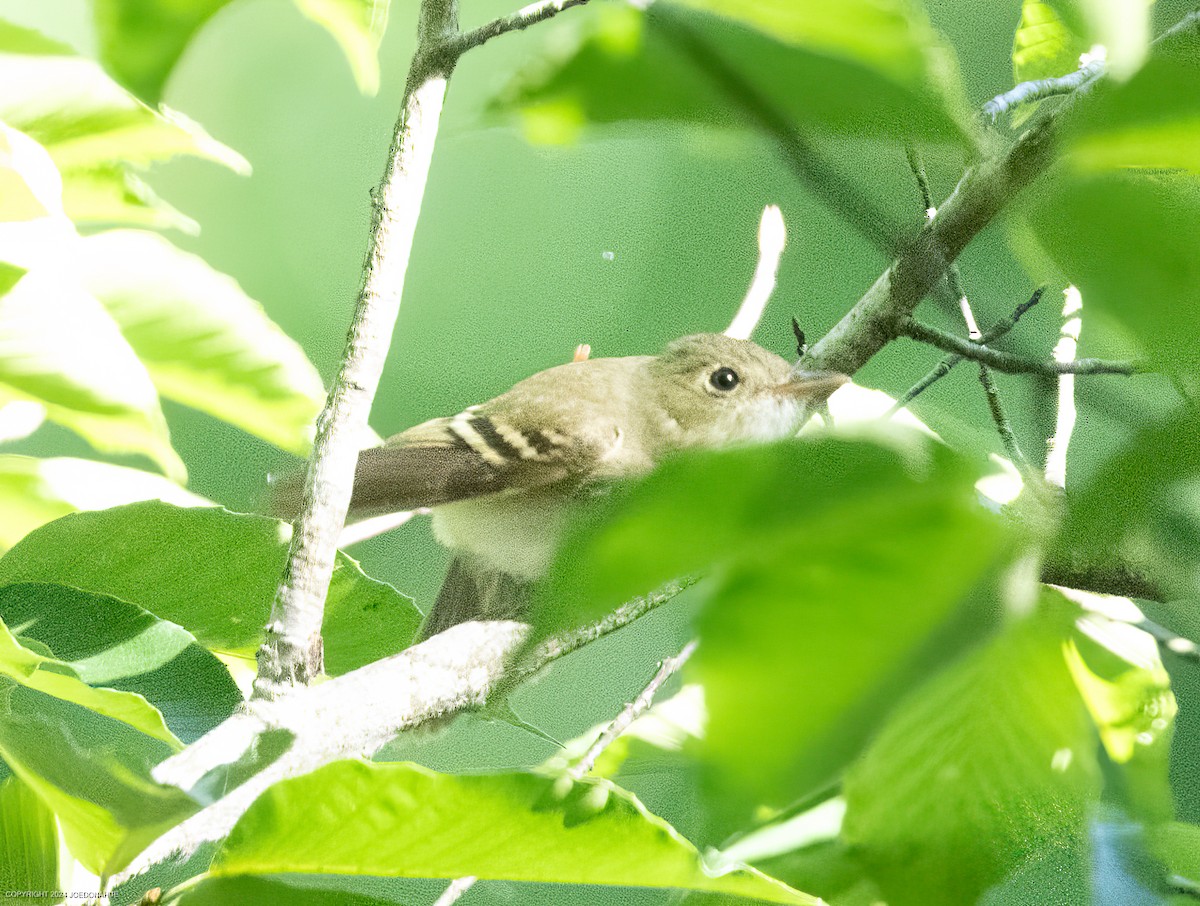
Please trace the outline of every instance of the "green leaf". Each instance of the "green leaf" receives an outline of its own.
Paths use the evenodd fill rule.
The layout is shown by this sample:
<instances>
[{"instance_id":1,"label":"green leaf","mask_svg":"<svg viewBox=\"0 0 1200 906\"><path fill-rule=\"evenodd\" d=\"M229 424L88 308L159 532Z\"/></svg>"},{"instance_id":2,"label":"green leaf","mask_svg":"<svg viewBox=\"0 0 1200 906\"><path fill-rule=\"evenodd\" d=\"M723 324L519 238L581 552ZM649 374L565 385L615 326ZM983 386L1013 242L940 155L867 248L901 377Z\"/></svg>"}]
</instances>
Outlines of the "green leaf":
<instances>
[{"instance_id":1,"label":"green leaf","mask_svg":"<svg viewBox=\"0 0 1200 906\"><path fill-rule=\"evenodd\" d=\"M1150 39L1150 6L1154 0L1047 0L1048 4L1074 33L1081 35L1089 46L1098 44L1105 47L1108 71L1119 80L1127 79L1140 67L1146 56Z\"/></svg>"},{"instance_id":2,"label":"green leaf","mask_svg":"<svg viewBox=\"0 0 1200 906\"><path fill-rule=\"evenodd\" d=\"M160 236L122 229L85 238L80 244L83 282L114 318L162 395L205 411L300 456L310 450L314 421L325 399L322 381L300 346L283 333L233 279L212 269L199 258L180 250Z\"/></svg>"},{"instance_id":3,"label":"green leaf","mask_svg":"<svg viewBox=\"0 0 1200 906\"><path fill-rule=\"evenodd\" d=\"M8 87L0 98L0 120L22 131L45 147L62 174L66 212L77 222L166 226L186 226L191 222L147 195L130 170L182 154L215 161L239 172L248 172L250 166L240 155L211 138L200 126L175 111L152 109L129 94L104 73L99 65L32 31L0 21L0 81Z\"/></svg>"},{"instance_id":4,"label":"green leaf","mask_svg":"<svg viewBox=\"0 0 1200 906\"><path fill-rule=\"evenodd\" d=\"M685 3L655 3L646 14L630 7L604 8L568 24L556 41L557 53L520 73L502 94L498 107L522 111L528 126L566 138L573 124L630 121L669 121L721 127L744 127L744 111L729 100L730 81L716 70L729 69L798 128L847 135L964 142L965 106L953 62L922 15L903 2L872 3L861 0L831 5L803 0L775 0L753 4L736 4L722 0L691 0Z\"/></svg>"},{"instance_id":5,"label":"green leaf","mask_svg":"<svg viewBox=\"0 0 1200 906\"><path fill-rule=\"evenodd\" d=\"M263 794L239 821L209 869L213 876L298 873L450 878L471 875L484 879L547 883L666 888L715 892L775 903L814 904L818 901L747 868L714 876L706 870L699 852L668 825L648 812L634 796L605 781L581 781L526 774L454 777L405 763L371 764L349 761L330 764L307 776L279 783Z\"/></svg>"},{"instance_id":6,"label":"green leaf","mask_svg":"<svg viewBox=\"0 0 1200 906\"><path fill-rule=\"evenodd\" d=\"M1014 625L984 649L947 669L897 710L845 781L847 808L842 837L870 869L890 902L900 906L973 903L982 892L1032 858L1077 850L1086 843L1088 814L1100 791L1095 732L1065 662L1062 650L1071 633L1071 614L1045 608Z\"/></svg>"},{"instance_id":7,"label":"green leaf","mask_svg":"<svg viewBox=\"0 0 1200 906\"><path fill-rule=\"evenodd\" d=\"M0 455L0 511L4 517L0 525L0 553L8 549L32 530L59 517L81 510L98 510L142 500L158 499L180 506L212 506L210 502L153 473L94 461L67 457L41 459L10 454Z\"/></svg>"},{"instance_id":8,"label":"green leaf","mask_svg":"<svg viewBox=\"0 0 1200 906\"><path fill-rule=\"evenodd\" d=\"M47 265L30 270L0 300L0 394L10 398L36 401L45 407L47 417L75 431L103 452L138 452L150 457L171 477L183 482L187 470L172 447L156 390L141 362L101 303L68 278Z\"/></svg>"},{"instance_id":9,"label":"green leaf","mask_svg":"<svg viewBox=\"0 0 1200 906\"><path fill-rule=\"evenodd\" d=\"M1200 557L1195 543L1200 523L1200 418L1185 409L1174 417L1144 429L1105 462L1088 484L1073 496L1059 538L1063 549L1073 548L1102 556L1116 549L1125 553L1136 563L1145 563L1151 574L1166 586L1169 598L1185 598L1200 591L1197 579ZM1200 638L1200 623L1191 617L1191 607L1167 604L1158 606L1162 617L1176 631L1193 638Z\"/></svg>"},{"instance_id":10,"label":"green leaf","mask_svg":"<svg viewBox=\"0 0 1200 906\"><path fill-rule=\"evenodd\" d=\"M24 583L0 587L0 618L18 634L22 644L28 646L32 639L41 644L86 684L138 694L158 710L173 734L189 744L228 717L243 700L227 669L190 634L175 624L159 619L139 607L111 597L58 585Z\"/></svg>"},{"instance_id":11,"label":"green leaf","mask_svg":"<svg viewBox=\"0 0 1200 906\"><path fill-rule=\"evenodd\" d=\"M62 901L50 893L60 889L58 853L58 832L53 815L20 778L10 776L0 784L0 891L41 891L41 895L21 898L22 902L48 906Z\"/></svg>"},{"instance_id":12,"label":"green leaf","mask_svg":"<svg viewBox=\"0 0 1200 906\"><path fill-rule=\"evenodd\" d=\"M1023 0L1021 18L1014 36L1012 58L1015 83L1063 76L1079 69L1079 58L1089 47L1080 37L1069 30L1055 12L1051 3L1040 0Z\"/></svg>"},{"instance_id":13,"label":"green leaf","mask_svg":"<svg viewBox=\"0 0 1200 906\"><path fill-rule=\"evenodd\" d=\"M387 23L390 0L294 0L303 14L327 30L340 46L350 66L358 88L364 94L373 95L377 93L380 79L378 51Z\"/></svg>"},{"instance_id":14,"label":"green leaf","mask_svg":"<svg viewBox=\"0 0 1200 906\"><path fill-rule=\"evenodd\" d=\"M1183 168L1200 173L1200 93L1195 89L1200 82L1200 36L1194 28L1157 44L1153 56L1126 84L1103 82L1067 121L1064 140L1069 163L1081 170L1118 169L1132 167Z\"/></svg>"},{"instance_id":15,"label":"green leaf","mask_svg":"<svg viewBox=\"0 0 1200 906\"><path fill-rule=\"evenodd\" d=\"M286 558L290 526L277 520L211 508L180 509L154 500L98 512L73 514L34 531L0 560L0 585L21 582L46 582L64 584L121 599L186 628L207 648L251 656L257 647ZM409 645L422 618L410 600L387 585L367 578L351 558L339 553L326 603L323 629L327 671L336 676L396 652Z\"/></svg>"},{"instance_id":16,"label":"green leaf","mask_svg":"<svg viewBox=\"0 0 1200 906\"><path fill-rule=\"evenodd\" d=\"M1200 257L1194 253L1200 242L1200 191L1194 183L1182 178L1124 175L1075 177L1062 173L1059 179L1045 187L1031 213L1039 242L1065 276L1081 290L1085 313L1094 307L1120 323L1141 340L1152 361L1166 368L1192 372L1200 368Z\"/></svg>"},{"instance_id":17,"label":"green leaf","mask_svg":"<svg viewBox=\"0 0 1200 906\"><path fill-rule=\"evenodd\" d=\"M0 222L28 221L62 212L61 197L61 177L45 149L23 133L0 122ZM9 285L0 287L6 292Z\"/></svg>"},{"instance_id":18,"label":"green leaf","mask_svg":"<svg viewBox=\"0 0 1200 906\"><path fill-rule=\"evenodd\" d=\"M119 721L175 748L179 748L179 742L164 723L161 713L139 694L104 688L94 688L83 681L72 667L62 661L36 653L18 642L6 625L0 621L0 678L6 678L32 690L81 706L115 721Z\"/></svg>"},{"instance_id":19,"label":"green leaf","mask_svg":"<svg viewBox=\"0 0 1200 906\"><path fill-rule=\"evenodd\" d=\"M0 757L56 814L70 852L93 874L110 874L125 866L144 846L196 810L197 804L177 788L158 785L150 777L151 768L173 752L173 746L139 732L125 722L108 718L88 708L0 677ZM112 695L134 698L130 693L113 691Z\"/></svg>"},{"instance_id":20,"label":"green leaf","mask_svg":"<svg viewBox=\"0 0 1200 906\"><path fill-rule=\"evenodd\" d=\"M409 897L389 896L378 878L363 879L331 876L314 878L280 877L264 877L245 875L232 877L203 877L171 894L169 906L224 906L231 903L259 903L264 904L285 903L291 906L402 906L409 901Z\"/></svg>"},{"instance_id":21,"label":"green leaf","mask_svg":"<svg viewBox=\"0 0 1200 906\"><path fill-rule=\"evenodd\" d=\"M766 565L806 544L823 551L870 523L875 505L902 500L917 502L931 494L940 502L944 496L921 478L936 475L951 488L969 489L973 474L946 449L908 432L895 435L913 441L911 476L900 453L874 443L840 438L793 441L715 452L692 452L673 458L643 480L621 486L594 506L568 535L537 599L534 614L545 631L597 619L617 604L682 575L733 565ZM958 516L981 530L986 547L992 522L974 503L974 492L946 510L975 514Z\"/></svg>"},{"instance_id":22,"label":"green leaf","mask_svg":"<svg viewBox=\"0 0 1200 906\"><path fill-rule=\"evenodd\" d=\"M95 0L94 4L101 59L105 66L122 84L149 103L158 103L171 72L199 30L231 0L132 0ZM294 0L305 15L325 28L337 41L346 56L361 92L374 94L379 84L378 47L386 25L390 0Z\"/></svg>"}]
</instances>

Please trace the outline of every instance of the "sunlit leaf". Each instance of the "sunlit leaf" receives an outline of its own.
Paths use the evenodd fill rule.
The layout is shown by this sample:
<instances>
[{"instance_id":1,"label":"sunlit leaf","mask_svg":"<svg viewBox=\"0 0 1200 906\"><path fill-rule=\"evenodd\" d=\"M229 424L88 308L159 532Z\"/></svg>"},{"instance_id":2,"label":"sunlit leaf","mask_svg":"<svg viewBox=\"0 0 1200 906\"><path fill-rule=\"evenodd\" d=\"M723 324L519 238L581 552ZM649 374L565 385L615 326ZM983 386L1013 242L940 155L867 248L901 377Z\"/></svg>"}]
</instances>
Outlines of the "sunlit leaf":
<instances>
[{"instance_id":1,"label":"sunlit leaf","mask_svg":"<svg viewBox=\"0 0 1200 906\"><path fill-rule=\"evenodd\" d=\"M294 0L302 13L326 29L339 44L350 66L359 90L365 94L375 94L379 87L379 68L378 51L387 23L390 0Z\"/></svg>"},{"instance_id":2,"label":"sunlit leaf","mask_svg":"<svg viewBox=\"0 0 1200 906\"><path fill-rule=\"evenodd\" d=\"M25 687L86 708L96 713L128 725L151 737L178 748L178 741L167 728L160 713L139 694L103 688L93 688L81 679L73 668L59 660L41 655L18 643L10 629L0 622L0 675Z\"/></svg>"},{"instance_id":3,"label":"sunlit leaf","mask_svg":"<svg viewBox=\"0 0 1200 906\"><path fill-rule=\"evenodd\" d=\"M1105 49L1109 72L1119 80L1126 79L1136 71L1146 57L1150 36L1150 16L1152 0L1045 0L1073 32L1081 36L1089 45L1102 45Z\"/></svg>"},{"instance_id":4,"label":"sunlit leaf","mask_svg":"<svg viewBox=\"0 0 1200 906\"><path fill-rule=\"evenodd\" d=\"M890 904L958 904L974 901L984 890L1032 858L1077 849L1086 844L1088 814L1100 791L1096 734L1064 661L1062 648L1070 633L1070 614L1040 612L1021 621L982 650L953 665L900 707L848 775L844 788L848 806L842 834L881 885Z\"/></svg>"},{"instance_id":5,"label":"sunlit leaf","mask_svg":"<svg viewBox=\"0 0 1200 906\"><path fill-rule=\"evenodd\" d=\"M61 211L61 177L45 149L23 133L0 122L0 221L5 222L30 220Z\"/></svg>"},{"instance_id":6,"label":"sunlit leaf","mask_svg":"<svg viewBox=\"0 0 1200 906\"><path fill-rule=\"evenodd\" d=\"M24 583L0 587L0 618L17 634L22 645L41 644L89 686L136 694L156 708L174 735L190 743L225 719L243 699L224 665L182 628L159 619L136 606L114 598L59 585ZM143 731L161 737L161 721Z\"/></svg>"},{"instance_id":7,"label":"sunlit leaf","mask_svg":"<svg viewBox=\"0 0 1200 906\"><path fill-rule=\"evenodd\" d=\"M530 774L459 776L439 774L409 763L371 764L350 761L333 763L307 776L279 783L262 795L241 819L212 863L214 876L297 873L449 878L471 875L484 879L708 891L776 903L816 904L816 900L746 868L715 876L706 870L699 852L666 823L647 812L635 797L605 781L576 782Z\"/></svg>"},{"instance_id":8,"label":"sunlit leaf","mask_svg":"<svg viewBox=\"0 0 1200 906\"><path fill-rule=\"evenodd\" d=\"M155 207L129 169L180 155L196 156L218 162L239 172L248 172L248 164L240 155L211 138L200 126L177 112L151 109L121 88L96 63L29 30L0 21L0 81L8 87L0 98L0 120L22 131L45 147L61 172L66 212L79 222L185 225L189 222L167 207Z\"/></svg>"},{"instance_id":9,"label":"sunlit leaf","mask_svg":"<svg viewBox=\"0 0 1200 906\"><path fill-rule=\"evenodd\" d=\"M324 401L322 380L298 344L284 334L234 280L154 234L122 230L85 238L80 244L82 280L113 317L163 396L198 408L299 455L308 455L314 420Z\"/></svg>"},{"instance_id":10,"label":"sunlit leaf","mask_svg":"<svg viewBox=\"0 0 1200 906\"><path fill-rule=\"evenodd\" d=\"M1102 83L1067 121L1066 147L1070 164L1085 170L1116 169L1128 167L1165 168L1184 168L1200 173L1200 93L1195 89L1200 82L1200 35L1194 27L1159 43L1151 58L1128 82L1121 84Z\"/></svg>"},{"instance_id":11,"label":"sunlit leaf","mask_svg":"<svg viewBox=\"0 0 1200 906\"><path fill-rule=\"evenodd\" d=\"M82 705L0 678L0 687L7 687L0 708L0 758L54 811L71 854L95 875L119 870L150 841L197 809L196 803L176 788L157 785L150 777L151 768L173 752L173 746L138 731L125 722L106 717ZM136 698L130 693L113 691L112 695Z\"/></svg>"},{"instance_id":12,"label":"sunlit leaf","mask_svg":"<svg viewBox=\"0 0 1200 906\"><path fill-rule=\"evenodd\" d=\"M64 584L122 599L187 629L207 648L250 655L257 649L286 557L291 527L277 520L211 508L180 509L155 500L98 512L73 514L36 530L0 559L0 583L41 582ZM403 649L411 642L421 618L413 603L390 586L365 577L354 560L339 553L326 603L323 629L327 672L338 675Z\"/></svg>"},{"instance_id":13,"label":"sunlit leaf","mask_svg":"<svg viewBox=\"0 0 1200 906\"><path fill-rule=\"evenodd\" d=\"M1014 79L1015 83L1063 76L1077 69L1080 55L1089 48L1084 41L1070 31L1055 12L1051 4L1042 0L1025 0L1022 5L1021 19L1015 32L1012 56Z\"/></svg>"},{"instance_id":14,"label":"sunlit leaf","mask_svg":"<svg viewBox=\"0 0 1200 906\"><path fill-rule=\"evenodd\" d=\"M94 4L101 58L107 69L123 84L147 102L157 103L174 68L195 36L212 17L229 4L230 0L191 0L185 3L169 0L95 0ZM294 0L301 11L328 31L338 43L349 62L360 91L373 94L378 88L379 74L377 50L386 25L390 0Z\"/></svg>"},{"instance_id":15,"label":"sunlit leaf","mask_svg":"<svg viewBox=\"0 0 1200 906\"><path fill-rule=\"evenodd\" d=\"M108 452L139 452L151 458L171 477L182 481L187 471L172 447L154 386L141 362L103 306L70 279L44 267L27 273L0 300L0 388L8 398L28 399L45 406L47 417L81 434L97 449Z\"/></svg>"},{"instance_id":16,"label":"sunlit leaf","mask_svg":"<svg viewBox=\"0 0 1200 906\"><path fill-rule=\"evenodd\" d=\"M62 902L51 893L59 889L58 831L52 814L25 783L11 775L0 784L0 890L40 892L37 896L23 896L21 901L41 906Z\"/></svg>"},{"instance_id":17,"label":"sunlit leaf","mask_svg":"<svg viewBox=\"0 0 1200 906\"><path fill-rule=\"evenodd\" d=\"M0 456L0 551L9 548L32 530L52 520L79 510L98 510L142 500L158 499L180 506L210 506L211 502L189 492L162 476L136 469L88 460L66 457L44 459L8 454Z\"/></svg>"},{"instance_id":18,"label":"sunlit leaf","mask_svg":"<svg viewBox=\"0 0 1200 906\"><path fill-rule=\"evenodd\" d=\"M832 133L963 141L963 102L954 64L921 14L904 3L854 2L834 5L782 0L746 5L714 0L690 0L684 3L656 2L646 14L632 8L604 8L568 24L570 39L559 35L551 57L527 68L502 95L501 107L531 112L544 132L551 114L569 122L671 121L721 127L747 125L744 107L730 97L745 95L740 81L799 128Z\"/></svg>"}]
</instances>

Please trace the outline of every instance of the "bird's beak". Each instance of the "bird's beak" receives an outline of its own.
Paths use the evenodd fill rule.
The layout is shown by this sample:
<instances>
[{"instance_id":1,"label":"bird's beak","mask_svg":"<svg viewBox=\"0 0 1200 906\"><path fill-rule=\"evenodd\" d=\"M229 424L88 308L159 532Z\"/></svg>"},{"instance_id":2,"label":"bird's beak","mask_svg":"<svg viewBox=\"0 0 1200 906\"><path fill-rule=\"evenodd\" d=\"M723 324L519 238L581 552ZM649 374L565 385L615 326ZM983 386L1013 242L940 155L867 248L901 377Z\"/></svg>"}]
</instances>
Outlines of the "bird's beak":
<instances>
[{"instance_id":1,"label":"bird's beak","mask_svg":"<svg viewBox=\"0 0 1200 906\"><path fill-rule=\"evenodd\" d=\"M807 402L823 402L837 389L851 380L848 376L835 372L801 372L792 372L788 380L778 386L777 393Z\"/></svg>"}]
</instances>

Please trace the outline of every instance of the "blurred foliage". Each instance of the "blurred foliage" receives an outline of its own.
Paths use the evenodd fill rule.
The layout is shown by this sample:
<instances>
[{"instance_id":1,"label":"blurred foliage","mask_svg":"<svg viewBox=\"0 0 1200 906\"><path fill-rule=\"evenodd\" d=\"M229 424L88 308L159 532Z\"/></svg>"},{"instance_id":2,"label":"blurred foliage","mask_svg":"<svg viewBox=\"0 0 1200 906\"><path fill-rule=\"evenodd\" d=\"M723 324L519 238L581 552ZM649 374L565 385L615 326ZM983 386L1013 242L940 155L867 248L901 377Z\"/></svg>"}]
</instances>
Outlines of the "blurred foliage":
<instances>
[{"instance_id":1,"label":"blurred foliage","mask_svg":"<svg viewBox=\"0 0 1200 906\"><path fill-rule=\"evenodd\" d=\"M649 354L678 334L724 327L754 268L754 229L764 203L780 203L792 237L759 341L789 351L792 313L814 339L840 319L887 263L798 178L763 124L762 105L893 222L917 229L924 213L903 150L919 144L939 203L974 158L1010 143L1033 110L985 127L971 109L1019 81L1068 74L1094 44L1105 46L1110 73L1064 116L1061 163L963 253L962 276L981 324L1003 318L1043 280L1052 291L1004 342L1009 350L1046 358L1062 325L1050 296L1073 282L1084 296L1081 356L1141 356L1162 375L1078 380L1079 417L1064 504L1026 492L1013 508L989 513L974 486L999 442L969 369L958 369L910 407L944 442L876 430L685 458L596 502L565 547L537 613L541 633L575 624L685 572L705 578L667 607L557 663L509 699L515 714L568 746L479 715L394 741L372 764L341 762L270 788L222 843L117 891L126 904L160 883L171 902L432 903L450 876L478 875L472 903L675 902L680 888L698 902L962 903L1171 904L1198 885L1200 698L1195 659L1167 656L1096 598L1036 588L1040 540L1105 561L1117 551L1142 563L1169 598L1142 608L1170 629L1199 640L1200 452L1194 406L1199 347L1198 29L1149 43L1190 9L1182 0L929 1L661 0L646 9L598 3L470 53L454 74L391 355L372 421L381 434L479 402L590 341L597 355ZM90 872L111 873L198 803L152 779L154 764L233 713L285 559L287 526L247 512L263 507L267 473L295 470L338 357L358 283L369 211L413 47L414 4L389 12L382 0L93 0L61 5L19 0L0 33L0 546L0 771L0 886L50 890L71 883L58 844ZM422 521L338 560L324 620L328 672L341 674L408 646L420 621L416 601L430 601L446 560ZM572 781L565 772L599 730L691 636L701 641L680 694L662 701L605 752L592 779ZM1022 447L1039 451L1054 422L1055 382L997 378ZM896 343L855 377L897 397L941 356ZM291 743L280 736L204 780L196 795L215 799ZM512 11L505 0L464 7L466 26ZM920 316L961 333L958 309L927 303Z\"/></svg>"}]
</instances>

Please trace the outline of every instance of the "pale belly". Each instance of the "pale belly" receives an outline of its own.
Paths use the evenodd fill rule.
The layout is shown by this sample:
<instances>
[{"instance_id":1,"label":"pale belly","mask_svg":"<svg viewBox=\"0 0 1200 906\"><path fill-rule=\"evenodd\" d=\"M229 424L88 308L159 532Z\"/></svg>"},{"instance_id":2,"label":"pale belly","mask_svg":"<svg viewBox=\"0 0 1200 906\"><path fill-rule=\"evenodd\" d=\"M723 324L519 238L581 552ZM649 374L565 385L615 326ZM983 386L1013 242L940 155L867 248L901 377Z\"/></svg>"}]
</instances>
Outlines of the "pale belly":
<instances>
[{"instance_id":1,"label":"pale belly","mask_svg":"<svg viewBox=\"0 0 1200 906\"><path fill-rule=\"evenodd\" d=\"M465 555L482 567L508 573L522 580L534 580L542 577L550 566L565 523L566 509L561 492L491 496L438 506L432 512L432 527L437 540L457 555Z\"/></svg>"}]
</instances>

